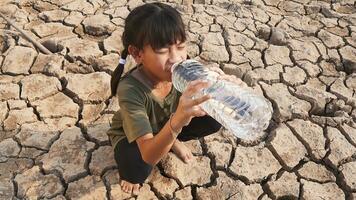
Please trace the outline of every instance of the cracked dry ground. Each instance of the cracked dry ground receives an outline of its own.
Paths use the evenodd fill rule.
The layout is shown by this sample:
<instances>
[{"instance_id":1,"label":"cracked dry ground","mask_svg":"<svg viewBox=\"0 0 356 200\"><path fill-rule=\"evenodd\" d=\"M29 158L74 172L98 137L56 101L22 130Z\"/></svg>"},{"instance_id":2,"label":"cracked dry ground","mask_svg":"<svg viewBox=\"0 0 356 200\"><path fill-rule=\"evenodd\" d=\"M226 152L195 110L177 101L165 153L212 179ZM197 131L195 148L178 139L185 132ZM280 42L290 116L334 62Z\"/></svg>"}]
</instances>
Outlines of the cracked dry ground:
<instances>
[{"instance_id":1,"label":"cracked dry ground","mask_svg":"<svg viewBox=\"0 0 356 200\"><path fill-rule=\"evenodd\" d=\"M272 123L265 138L254 144L238 140L224 130L200 140L187 142L196 157L193 164L185 165L171 152L163 159L143 186L138 196L131 196L122 192L119 185L119 178L113 157L113 153L105 134L114 112L119 109L117 99L110 96L109 82L110 76L117 65L121 47L120 40L124 19L132 8L143 3L139 0L24 0L1 0L1 11L34 38L52 51L52 55L43 55L1 18L0 98L0 199L204 199L343 199L356 199L356 5L354 0L326 1L298 0L293 1L261 0L252 1L200 0L172 0L168 3L181 10L190 37L189 52L191 57L210 62L212 66L217 67L240 78L272 102L274 110Z\"/></svg>"}]
</instances>

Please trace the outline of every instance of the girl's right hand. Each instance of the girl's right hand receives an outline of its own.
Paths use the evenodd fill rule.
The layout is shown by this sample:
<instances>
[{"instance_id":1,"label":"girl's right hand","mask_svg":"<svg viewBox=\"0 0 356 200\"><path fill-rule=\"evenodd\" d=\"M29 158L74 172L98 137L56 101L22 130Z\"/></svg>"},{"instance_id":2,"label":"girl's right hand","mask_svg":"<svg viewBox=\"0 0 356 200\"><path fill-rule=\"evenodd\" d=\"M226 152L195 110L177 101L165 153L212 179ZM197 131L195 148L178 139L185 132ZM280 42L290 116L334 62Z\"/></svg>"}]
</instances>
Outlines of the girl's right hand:
<instances>
[{"instance_id":1,"label":"girl's right hand","mask_svg":"<svg viewBox=\"0 0 356 200\"><path fill-rule=\"evenodd\" d=\"M209 83L205 81L197 80L196 80L189 83L184 91L181 96L175 113L172 117L172 128L174 128L174 130L181 130L184 126L188 125L193 117L198 117L206 115L206 112L202 110L202 108L198 105L206 101L211 98L209 95L204 95L193 99L193 96L203 89L208 87Z\"/></svg>"}]
</instances>

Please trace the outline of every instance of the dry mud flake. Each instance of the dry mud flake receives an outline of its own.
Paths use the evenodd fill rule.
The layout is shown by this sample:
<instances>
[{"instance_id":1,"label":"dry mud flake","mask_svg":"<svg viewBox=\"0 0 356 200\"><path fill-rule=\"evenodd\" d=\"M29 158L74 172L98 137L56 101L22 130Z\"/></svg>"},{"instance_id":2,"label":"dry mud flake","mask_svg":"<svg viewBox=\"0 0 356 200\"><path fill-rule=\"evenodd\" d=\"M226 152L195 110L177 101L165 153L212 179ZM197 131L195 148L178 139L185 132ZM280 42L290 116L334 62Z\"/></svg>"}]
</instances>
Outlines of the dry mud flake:
<instances>
[{"instance_id":1,"label":"dry mud flake","mask_svg":"<svg viewBox=\"0 0 356 200\"><path fill-rule=\"evenodd\" d=\"M281 64L274 64L276 65L268 66L265 68L257 68L252 71L248 71L245 75L244 77L244 81L250 86L256 85L256 83L260 80L262 80L270 84L276 83L280 82L280 73L284 72L283 71L283 68Z\"/></svg>"},{"instance_id":2,"label":"dry mud flake","mask_svg":"<svg viewBox=\"0 0 356 200\"><path fill-rule=\"evenodd\" d=\"M114 24L111 23L110 18L108 15L99 14L97 15L90 16L84 19L82 23L83 23L85 31L86 32L91 35L98 36L105 35L111 33L115 28Z\"/></svg>"},{"instance_id":3,"label":"dry mud flake","mask_svg":"<svg viewBox=\"0 0 356 200\"><path fill-rule=\"evenodd\" d=\"M32 75L26 76L25 78L21 80L22 89L21 96L22 99L27 99L31 101L44 98L54 94L63 89L60 82L57 78L53 77L49 77L41 74L34 74Z\"/></svg>"},{"instance_id":4,"label":"dry mud flake","mask_svg":"<svg viewBox=\"0 0 356 200\"><path fill-rule=\"evenodd\" d=\"M253 68L264 67L264 64L262 60L262 55L259 51L255 50L251 50L247 52L244 55L244 57L248 58L250 61L250 63Z\"/></svg>"},{"instance_id":5,"label":"dry mud flake","mask_svg":"<svg viewBox=\"0 0 356 200\"><path fill-rule=\"evenodd\" d=\"M178 189L179 187L179 186L175 180L171 178L169 178L162 176L158 168L156 166L151 173L151 174L147 180L147 181L151 183L153 188L157 191L159 195L168 199L172 199L174 191Z\"/></svg>"},{"instance_id":6,"label":"dry mud flake","mask_svg":"<svg viewBox=\"0 0 356 200\"><path fill-rule=\"evenodd\" d=\"M312 42L308 41L292 40L290 41L290 45L293 51L292 50L292 55L296 61L301 60L307 60L313 63L316 63L320 55L317 49Z\"/></svg>"},{"instance_id":7,"label":"dry mud flake","mask_svg":"<svg viewBox=\"0 0 356 200\"><path fill-rule=\"evenodd\" d=\"M114 18L120 18L125 19L128 15L130 11L127 9L129 8L123 5L119 5L117 6L112 6L114 7L105 11L104 10L104 14L107 14ZM118 2L119 2L121 1L116 1L114 2L112 3L114 4ZM123 3L126 4L126 3L127 2Z\"/></svg>"},{"instance_id":8,"label":"dry mud flake","mask_svg":"<svg viewBox=\"0 0 356 200\"><path fill-rule=\"evenodd\" d=\"M0 181L0 194L3 199L12 199L14 196L15 195L14 192L15 189L14 188L13 181L9 178L2 178L1 176Z\"/></svg>"},{"instance_id":9,"label":"dry mud flake","mask_svg":"<svg viewBox=\"0 0 356 200\"><path fill-rule=\"evenodd\" d=\"M229 55L227 51L226 51L224 39L220 33L209 33L205 35L204 36L202 43L202 52L200 56L204 59L210 61L217 62L217 61L221 62L228 61L229 59Z\"/></svg>"},{"instance_id":10,"label":"dry mud flake","mask_svg":"<svg viewBox=\"0 0 356 200\"><path fill-rule=\"evenodd\" d=\"M47 22L63 22L64 18L68 16L69 14L69 12L62 10L59 9L55 10L46 11L39 13L39 17Z\"/></svg>"},{"instance_id":11,"label":"dry mud flake","mask_svg":"<svg viewBox=\"0 0 356 200\"><path fill-rule=\"evenodd\" d=\"M335 48L340 47L344 45L344 42L342 38L329 32L322 29L318 32L318 36L324 43L328 48Z\"/></svg>"},{"instance_id":12,"label":"dry mud flake","mask_svg":"<svg viewBox=\"0 0 356 200\"><path fill-rule=\"evenodd\" d=\"M72 99L60 92L58 93L42 100L38 100L30 103L37 108L36 109L41 117L42 118L51 118L68 117L76 119L78 118L79 107L78 104L74 103Z\"/></svg>"},{"instance_id":13,"label":"dry mud flake","mask_svg":"<svg viewBox=\"0 0 356 200\"><path fill-rule=\"evenodd\" d=\"M182 189L175 192L175 199L180 200L193 200L193 197L191 193L191 189L190 187L186 187Z\"/></svg>"},{"instance_id":14,"label":"dry mud flake","mask_svg":"<svg viewBox=\"0 0 356 200\"><path fill-rule=\"evenodd\" d=\"M306 149L305 148L301 142L296 138L292 132L285 124L281 124L275 131L275 136L271 142L270 143L273 150L275 154L277 154L281 159L287 169L290 170L296 166L300 161L300 160L304 159L307 153Z\"/></svg>"},{"instance_id":15,"label":"dry mud flake","mask_svg":"<svg viewBox=\"0 0 356 200\"><path fill-rule=\"evenodd\" d=\"M2 68L2 72L7 73L14 75L21 74L29 74L29 71L37 55L37 53L34 49L26 47L20 46L16 46L11 49L10 49L3 62Z\"/></svg>"},{"instance_id":16,"label":"dry mud flake","mask_svg":"<svg viewBox=\"0 0 356 200\"><path fill-rule=\"evenodd\" d=\"M319 66L308 61L297 61L297 63L300 67L304 69L309 76L309 77L313 77L312 78L317 76L318 75L322 72L322 70Z\"/></svg>"},{"instance_id":17,"label":"dry mud flake","mask_svg":"<svg viewBox=\"0 0 356 200\"><path fill-rule=\"evenodd\" d=\"M19 155L19 157L29 158L31 159L35 159L39 156L44 154L45 152L46 154L46 151L40 150L36 148L28 147L23 146L21 149L21 151Z\"/></svg>"},{"instance_id":18,"label":"dry mud flake","mask_svg":"<svg viewBox=\"0 0 356 200\"><path fill-rule=\"evenodd\" d=\"M342 161L348 158L351 158L351 156L356 155L356 147L349 143L345 137L344 136L338 129L331 127L327 127L327 134L330 141L330 148L331 152L325 160L333 166L337 168L341 161Z\"/></svg>"},{"instance_id":19,"label":"dry mud flake","mask_svg":"<svg viewBox=\"0 0 356 200\"><path fill-rule=\"evenodd\" d=\"M232 145L230 144L224 143L217 141L206 142L208 153L214 156L216 164L216 167L221 168L227 168L230 160L232 149Z\"/></svg>"},{"instance_id":20,"label":"dry mud flake","mask_svg":"<svg viewBox=\"0 0 356 200\"><path fill-rule=\"evenodd\" d=\"M298 170L298 174L303 178L310 181L319 182L334 182L337 180L336 179L333 173L326 168L325 166L318 164L314 162L308 162L304 164L303 167Z\"/></svg>"},{"instance_id":21,"label":"dry mud flake","mask_svg":"<svg viewBox=\"0 0 356 200\"><path fill-rule=\"evenodd\" d=\"M320 126L309 121L307 121L300 119L294 119L294 120L287 122L287 123L295 133L299 140L302 141L305 146L311 155L310 156L314 158L319 160L323 158L325 156L326 152L324 148L326 139L325 138L323 134L323 130Z\"/></svg>"},{"instance_id":22,"label":"dry mud flake","mask_svg":"<svg viewBox=\"0 0 356 200\"><path fill-rule=\"evenodd\" d=\"M104 50L105 48L106 53L116 53L121 54L122 49L123 51L123 46L121 40L121 36L123 32L123 30L119 28L118 29L113 32L112 32L111 36L107 37L103 42Z\"/></svg>"},{"instance_id":23,"label":"dry mud flake","mask_svg":"<svg viewBox=\"0 0 356 200\"><path fill-rule=\"evenodd\" d=\"M82 62L86 64L90 64L94 62L95 59L103 55L103 53L99 48L99 47L98 43L93 41L76 38L73 38L65 40L59 42L59 45L69 49L69 53L67 55L73 60Z\"/></svg>"},{"instance_id":24,"label":"dry mud flake","mask_svg":"<svg viewBox=\"0 0 356 200\"><path fill-rule=\"evenodd\" d=\"M93 0L89 1L83 0L75 0L73 1L68 1L68 3L62 5L61 9L69 11L77 11L82 13L86 15L93 15L96 11L98 9L104 5L105 3L104 1L98 0Z\"/></svg>"},{"instance_id":25,"label":"dry mud flake","mask_svg":"<svg viewBox=\"0 0 356 200\"><path fill-rule=\"evenodd\" d=\"M4 122L4 129L7 130L13 130L19 128L22 124L34 122L38 121L37 117L34 112L34 110L32 107L28 107L20 110L10 110L8 116Z\"/></svg>"},{"instance_id":26,"label":"dry mud flake","mask_svg":"<svg viewBox=\"0 0 356 200\"><path fill-rule=\"evenodd\" d=\"M100 149L95 150L92 154L91 161L89 165L90 172L94 175L95 175L99 176L103 174L104 171L111 168L115 168L116 164L117 165L114 158L114 152L112 147L110 146L102 146L98 148Z\"/></svg>"},{"instance_id":27,"label":"dry mud flake","mask_svg":"<svg viewBox=\"0 0 356 200\"><path fill-rule=\"evenodd\" d=\"M326 183L322 184L301 179L302 189L303 190L302 197L303 199L307 199L324 200L326 199L330 200L341 199L345 199L345 197L344 192L335 184L337 183Z\"/></svg>"},{"instance_id":28,"label":"dry mud flake","mask_svg":"<svg viewBox=\"0 0 356 200\"><path fill-rule=\"evenodd\" d=\"M65 26L61 23L44 23L32 27L32 31L37 34L40 38L53 39L58 40L68 38L73 38L77 36L72 32L73 30L73 28L71 27Z\"/></svg>"},{"instance_id":29,"label":"dry mud flake","mask_svg":"<svg viewBox=\"0 0 356 200\"><path fill-rule=\"evenodd\" d=\"M9 180L14 176L17 174L21 174L24 171L32 167L34 163L33 160L26 158L10 158L5 162L1 162L0 165L0 180ZM0 185L2 182L3 181L0 181Z\"/></svg>"},{"instance_id":30,"label":"dry mud flake","mask_svg":"<svg viewBox=\"0 0 356 200\"><path fill-rule=\"evenodd\" d=\"M49 147L52 142L57 138L59 134L58 131L55 131L48 126L48 125L41 121L29 124L25 124L21 126L21 131L15 136L18 140L22 146L33 147L40 149L49 150Z\"/></svg>"},{"instance_id":31,"label":"dry mud flake","mask_svg":"<svg viewBox=\"0 0 356 200\"><path fill-rule=\"evenodd\" d=\"M94 66L101 71L107 72L108 74L112 74L114 70L115 70L119 63L120 56L118 54L114 53L110 53L110 54L104 56L96 60L95 61ZM125 67L126 69L126 66Z\"/></svg>"},{"instance_id":32,"label":"dry mud flake","mask_svg":"<svg viewBox=\"0 0 356 200\"><path fill-rule=\"evenodd\" d=\"M103 176L104 179L106 183L106 185L108 185L110 189L109 196L110 194L111 199L128 199L133 195L123 192L121 187L120 184L120 179L119 174L117 169L111 169L113 170L108 170Z\"/></svg>"},{"instance_id":33,"label":"dry mud flake","mask_svg":"<svg viewBox=\"0 0 356 200\"><path fill-rule=\"evenodd\" d=\"M46 171L56 170L60 172L65 180L69 182L79 176L87 173L84 167L85 162L87 158L88 154L87 152L94 147L94 144L85 140L79 128L74 128L70 129L67 129L61 133L60 138L52 144L50 151L42 157L39 161L43 163L43 169Z\"/></svg>"},{"instance_id":34,"label":"dry mud flake","mask_svg":"<svg viewBox=\"0 0 356 200\"><path fill-rule=\"evenodd\" d=\"M144 185L140 188L139 193L136 199L137 200L158 200L158 199L155 195L153 191L151 191L151 189L149 185L147 184L142 184Z\"/></svg>"},{"instance_id":35,"label":"dry mud flake","mask_svg":"<svg viewBox=\"0 0 356 200\"><path fill-rule=\"evenodd\" d=\"M342 125L340 130L345 134L346 138L349 138L350 142L351 140L354 145L355 147L356 145L356 128L354 128L346 124L344 124Z\"/></svg>"},{"instance_id":36,"label":"dry mud flake","mask_svg":"<svg viewBox=\"0 0 356 200\"><path fill-rule=\"evenodd\" d=\"M102 103L98 104L84 104L83 106L82 115L82 119L79 123L84 126L86 126L89 124L91 124L101 116L101 112L105 109L106 105L103 101Z\"/></svg>"},{"instance_id":37,"label":"dry mud flake","mask_svg":"<svg viewBox=\"0 0 356 200\"><path fill-rule=\"evenodd\" d=\"M345 85L349 88L355 91L356 91L356 73L355 73L351 74L352 75L346 77Z\"/></svg>"},{"instance_id":38,"label":"dry mud flake","mask_svg":"<svg viewBox=\"0 0 356 200\"><path fill-rule=\"evenodd\" d=\"M12 138L8 138L0 142L0 162L4 162L5 161L10 157L15 157L19 154L21 149L20 148L18 144Z\"/></svg>"},{"instance_id":39,"label":"dry mud flake","mask_svg":"<svg viewBox=\"0 0 356 200\"><path fill-rule=\"evenodd\" d=\"M229 45L235 46L240 45L241 45L247 49L251 49L254 45L253 39L252 41L249 37L232 29L228 29L226 32L227 42L228 40Z\"/></svg>"},{"instance_id":40,"label":"dry mud flake","mask_svg":"<svg viewBox=\"0 0 356 200\"><path fill-rule=\"evenodd\" d=\"M110 75L104 72L94 72L96 73L86 74L68 74L64 77L68 83L67 85L67 89L69 90L77 96L81 101L90 103L91 102L99 102L104 101L110 97Z\"/></svg>"},{"instance_id":41,"label":"dry mud flake","mask_svg":"<svg viewBox=\"0 0 356 200\"><path fill-rule=\"evenodd\" d=\"M5 84L0 84L0 100L3 101L9 100L12 99L19 99L20 92L20 88L18 84L10 83L3 83Z\"/></svg>"},{"instance_id":42,"label":"dry mud flake","mask_svg":"<svg viewBox=\"0 0 356 200\"><path fill-rule=\"evenodd\" d=\"M0 102L0 124L2 124L6 117L9 110L8 109L8 105L6 101L2 102ZM11 107L10 108L11 110Z\"/></svg>"},{"instance_id":43,"label":"dry mud flake","mask_svg":"<svg viewBox=\"0 0 356 200\"><path fill-rule=\"evenodd\" d=\"M294 116L297 116L304 117L308 116L308 112L311 108L311 104L307 102L299 99L289 93L287 86L281 83L278 83L270 85L266 84L262 82L261 84L262 88L266 91L267 96L274 101L277 107L276 108L273 118L278 121L284 121L290 119Z\"/></svg>"},{"instance_id":44,"label":"dry mud flake","mask_svg":"<svg viewBox=\"0 0 356 200\"><path fill-rule=\"evenodd\" d=\"M325 89L318 87L314 87L314 86L310 84L306 84L306 85L297 86L295 94L301 99L303 99L311 103L312 107L311 112L314 113L322 113L325 111L325 107L327 103L331 101L332 99L336 99L338 98L334 95L330 93L325 91Z\"/></svg>"},{"instance_id":45,"label":"dry mud flake","mask_svg":"<svg viewBox=\"0 0 356 200\"><path fill-rule=\"evenodd\" d=\"M281 64L284 65L292 66L293 64L289 56L290 52L288 48L284 46L280 46L270 45L270 46L265 52L265 58L267 65Z\"/></svg>"},{"instance_id":46,"label":"dry mud flake","mask_svg":"<svg viewBox=\"0 0 356 200\"><path fill-rule=\"evenodd\" d=\"M244 63L239 65L233 64L224 64L222 70L223 70L225 74L232 75L236 76L236 77L241 79L246 73L252 70L252 66L248 63ZM246 81L245 79L244 81Z\"/></svg>"},{"instance_id":47,"label":"dry mud flake","mask_svg":"<svg viewBox=\"0 0 356 200\"><path fill-rule=\"evenodd\" d=\"M41 53L37 56L36 60L31 68L31 73L42 73L48 75L55 76L58 78L64 77L65 71L62 70L62 65L64 61L64 57L59 55L53 54L55 55L49 55L41 54Z\"/></svg>"},{"instance_id":48,"label":"dry mud flake","mask_svg":"<svg viewBox=\"0 0 356 200\"><path fill-rule=\"evenodd\" d=\"M268 176L276 173L281 167L270 151L268 149L255 146L256 147L246 147L240 146L236 148L235 157L229 169L236 175L245 177L251 182L258 182L262 180Z\"/></svg>"},{"instance_id":49,"label":"dry mud flake","mask_svg":"<svg viewBox=\"0 0 356 200\"><path fill-rule=\"evenodd\" d=\"M341 99L342 99L353 106L356 106L356 95L355 95L353 90L346 87L344 83L344 79L346 78L340 77L331 85L330 90L333 93L338 97Z\"/></svg>"},{"instance_id":50,"label":"dry mud flake","mask_svg":"<svg viewBox=\"0 0 356 200\"><path fill-rule=\"evenodd\" d=\"M12 110L18 109L22 109L27 107L27 105L26 101L22 100L9 100L8 103L9 109Z\"/></svg>"},{"instance_id":51,"label":"dry mud flake","mask_svg":"<svg viewBox=\"0 0 356 200\"><path fill-rule=\"evenodd\" d=\"M87 128L87 135L92 139L97 141L95 142L102 143L109 142L108 139L108 135L107 137L106 131L110 129L110 124L108 123L98 123L100 124L90 125Z\"/></svg>"},{"instance_id":52,"label":"dry mud flake","mask_svg":"<svg viewBox=\"0 0 356 200\"><path fill-rule=\"evenodd\" d=\"M64 20L64 24L70 26L75 27L79 25L80 25L80 24L85 17L82 13L75 11L71 11L73 12L70 12L69 16L67 16Z\"/></svg>"},{"instance_id":53,"label":"dry mud flake","mask_svg":"<svg viewBox=\"0 0 356 200\"><path fill-rule=\"evenodd\" d=\"M44 175L40 172L40 168L38 166L34 166L34 167L26 171L21 174L16 175L14 180L17 184L18 188L17 196L20 198L36 199L43 198L51 198L64 191L64 189L61 183L59 178L52 174L48 175Z\"/></svg>"},{"instance_id":54,"label":"dry mud flake","mask_svg":"<svg viewBox=\"0 0 356 200\"><path fill-rule=\"evenodd\" d=\"M238 180L234 180L230 178L223 172L218 172L219 176L217 179L217 185L211 187L205 188L201 187L197 189L197 199L201 200L212 199L210 200L219 199L237 199L235 200L242 199L258 199L258 197L264 192L259 184L254 184L246 185L242 182Z\"/></svg>"},{"instance_id":55,"label":"dry mud flake","mask_svg":"<svg viewBox=\"0 0 356 200\"><path fill-rule=\"evenodd\" d=\"M291 198L292 199L296 199L299 197L300 189L300 185L297 179L297 177L294 173L284 172L281 177L280 177L276 180L268 181L267 184L268 188L272 193L273 198L276 199L282 198L287 196Z\"/></svg>"},{"instance_id":56,"label":"dry mud flake","mask_svg":"<svg viewBox=\"0 0 356 200\"><path fill-rule=\"evenodd\" d=\"M300 68L295 66L296 67L285 67L285 73L282 74L283 80L286 81L287 84L290 85L294 86L302 84L305 80L306 80L307 76L303 69Z\"/></svg>"},{"instance_id":57,"label":"dry mud flake","mask_svg":"<svg viewBox=\"0 0 356 200\"><path fill-rule=\"evenodd\" d=\"M71 199L90 200L95 200L99 199L102 200L107 199L106 196L106 188L104 184L101 180L100 176L86 176L86 177L74 182L69 183L68 188L65 195L66 197Z\"/></svg>"},{"instance_id":58,"label":"dry mud flake","mask_svg":"<svg viewBox=\"0 0 356 200\"><path fill-rule=\"evenodd\" d=\"M182 161L173 153L169 153L162 161L162 165L166 174L180 181L183 186L190 184L204 185L210 182L210 177L212 176L212 172L210 168L210 159L206 157L202 156L194 156L193 160L188 164L186 164Z\"/></svg>"},{"instance_id":59,"label":"dry mud flake","mask_svg":"<svg viewBox=\"0 0 356 200\"><path fill-rule=\"evenodd\" d=\"M356 162L348 162L350 163L343 164L340 168L343 175L344 176L347 187L352 190L356 190Z\"/></svg>"},{"instance_id":60,"label":"dry mud flake","mask_svg":"<svg viewBox=\"0 0 356 200\"><path fill-rule=\"evenodd\" d=\"M1 83L0 85L5 84L13 83L14 84L20 82L21 78L22 80L24 76L22 75L14 75L16 76L8 75L0 75L0 83Z\"/></svg>"},{"instance_id":61,"label":"dry mud flake","mask_svg":"<svg viewBox=\"0 0 356 200\"><path fill-rule=\"evenodd\" d=\"M356 72L356 49L352 47L347 45L347 46L342 47L339 51L342 58L342 61L344 65L345 69L346 72L351 74Z\"/></svg>"},{"instance_id":62,"label":"dry mud flake","mask_svg":"<svg viewBox=\"0 0 356 200\"><path fill-rule=\"evenodd\" d=\"M43 121L51 127L52 127L53 130L63 131L63 130L73 126L77 123L77 119L76 118L68 117L60 117L58 118L44 118Z\"/></svg>"}]
</instances>

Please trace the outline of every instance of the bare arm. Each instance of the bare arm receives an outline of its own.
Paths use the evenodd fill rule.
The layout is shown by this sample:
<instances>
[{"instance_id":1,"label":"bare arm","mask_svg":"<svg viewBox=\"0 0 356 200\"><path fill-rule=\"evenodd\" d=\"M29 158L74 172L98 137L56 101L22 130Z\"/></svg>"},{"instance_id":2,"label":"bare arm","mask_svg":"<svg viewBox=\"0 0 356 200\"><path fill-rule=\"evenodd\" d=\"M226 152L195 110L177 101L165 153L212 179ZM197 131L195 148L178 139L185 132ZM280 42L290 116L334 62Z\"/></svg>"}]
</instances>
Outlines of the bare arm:
<instances>
[{"instance_id":1,"label":"bare arm","mask_svg":"<svg viewBox=\"0 0 356 200\"><path fill-rule=\"evenodd\" d=\"M198 105L203 102L210 98L207 94L199 98L194 99L190 98L198 91L207 86L207 82L197 81L193 81L188 86L186 90L182 95L179 101L177 109L171 120L166 123L160 131L159 133L154 136L152 133L146 134L140 137L136 140L142 156L144 161L149 164L154 165L158 163L164 155L168 153L177 138L172 133L170 126L170 122L174 131L180 132L183 127L189 124L189 123L193 117L202 116L206 114Z\"/></svg>"}]
</instances>

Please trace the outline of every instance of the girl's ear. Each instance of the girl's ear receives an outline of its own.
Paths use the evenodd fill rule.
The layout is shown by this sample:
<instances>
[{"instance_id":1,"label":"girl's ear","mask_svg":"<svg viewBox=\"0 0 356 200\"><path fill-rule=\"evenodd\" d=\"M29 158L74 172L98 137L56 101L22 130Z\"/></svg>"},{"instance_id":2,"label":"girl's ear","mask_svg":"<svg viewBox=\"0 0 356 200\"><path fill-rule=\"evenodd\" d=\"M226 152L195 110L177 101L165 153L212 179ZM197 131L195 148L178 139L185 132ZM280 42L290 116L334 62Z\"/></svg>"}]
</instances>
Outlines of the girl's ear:
<instances>
[{"instance_id":1,"label":"girl's ear","mask_svg":"<svg viewBox=\"0 0 356 200\"><path fill-rule=\"evenodd\" d=\"M137 47L130 45L129 44L128 51L129 53L134 59L137 64L141 64L142 62L142 58L141 49L140 51Z\"/></svg>"}]
</instances>

